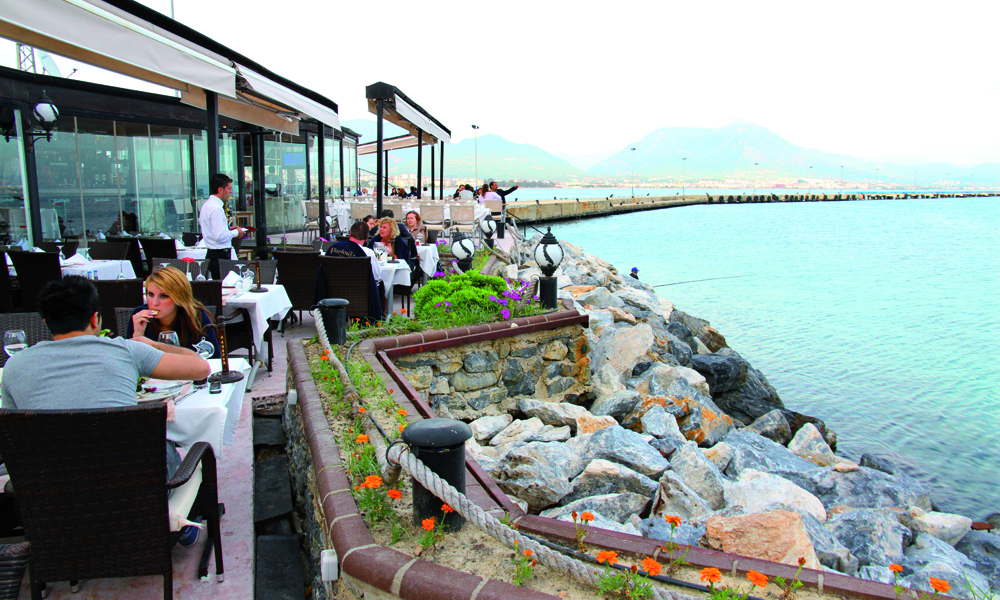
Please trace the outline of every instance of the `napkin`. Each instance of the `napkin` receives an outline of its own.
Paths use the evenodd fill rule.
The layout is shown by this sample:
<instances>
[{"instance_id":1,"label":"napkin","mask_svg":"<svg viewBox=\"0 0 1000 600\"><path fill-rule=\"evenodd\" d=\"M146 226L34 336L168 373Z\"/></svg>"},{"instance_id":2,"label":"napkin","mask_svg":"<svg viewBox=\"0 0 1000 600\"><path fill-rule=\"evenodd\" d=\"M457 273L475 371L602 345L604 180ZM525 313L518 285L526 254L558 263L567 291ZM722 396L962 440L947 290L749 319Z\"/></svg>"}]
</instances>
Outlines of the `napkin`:
<instances>
[{"instance_id":1,"label":"napkin","mask_svg":"<svg viewBox=\"0 0 1000 600\"><path fill-rule=\"evenodd\" d=\"M67 259L60 259L61 266L70 266L83 265L88 262L85 258L78 253L77 253Z\"/></svg>"},{"instance_id":2,"label":"napkin","mask_svg":"<svg viewBox=\"0 0 1000 600\"><path fill-rule=\"evenodd\" d=\"M7 265L10 266L12 266L12 262L9 253L5 253Z\"/></svg>"},{"instance_id":3,"label":"napkin","mask_svg":"<svg viewBox=\"0 0 1000 600\"><path fill-rule=\"evenodd\" d=\"M225 286L234 287L241 278L236 272L230 271L222 281L222 285Z\"/></svg>"},{"instance_id":4,"label":"napkin","mask_svg":"<svg viewBox=\"0 0 1000 600\"><path fill-rule=\"evenodd\" d=\"M160 238L165 239L171 239L169 235L165 233L160 233L159 236Z\"/></svg>"},{"instance_id":5,"label":"napkin","mask_svg":"<svg viewBox=\"0 0 1000 600\"><path fill-rule=\"evenodd\" d=\"M206 247L204 239L202 239L198 241L198 242L195 246L195 248L204 248Z\"/></svg>"},{"instance_id":6,"label":"napkin","mask_svg":"<svg viewBox=\"0 0 1000 600\"><path fill-rule=\"evenodd\" d=\"M182 241L179 240L175 240L175 245L176 249L180 250L185 248L185 246L183 245Z\"/></svg>"}]
</instances>

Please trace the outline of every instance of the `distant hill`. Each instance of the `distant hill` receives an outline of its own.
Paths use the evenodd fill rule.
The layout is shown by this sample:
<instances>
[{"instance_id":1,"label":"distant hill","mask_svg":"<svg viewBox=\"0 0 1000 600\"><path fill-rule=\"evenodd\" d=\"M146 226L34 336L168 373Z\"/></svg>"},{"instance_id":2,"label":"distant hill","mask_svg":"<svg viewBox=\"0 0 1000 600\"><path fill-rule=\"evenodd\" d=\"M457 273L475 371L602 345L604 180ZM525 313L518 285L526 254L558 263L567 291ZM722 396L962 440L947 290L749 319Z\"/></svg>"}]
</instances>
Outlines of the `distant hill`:
<instances>
[{"instance_id":1,"label":"distant hill","mask_svg":"<svg viewBox=\"0 0 1000 600\"><path fill-rule=\"evenodd\" d=\"M471 184L477 171L476 155L478 145L478 174L480 182L488 179L507 180L546 180L557 181L584 180L587 176L585 171L538 147L528 144L517 144L497 135L489 134L451 144L445 144L445 177L467 178ZM389 152L390 173L416 173L416 148ZM376 124L374 120L359 119L343 121L343 125L362 135L361 142L366 143L376 139ZM375 171L375 157L371 155L358 158L361 169ZM386 122L383 133L387 137L402 135L405 131ZM423 156L425 175L430 176L430 148L425 146ZM439 147L436 153L436 160L440 160Z\"/></svg>"}]
</instances>

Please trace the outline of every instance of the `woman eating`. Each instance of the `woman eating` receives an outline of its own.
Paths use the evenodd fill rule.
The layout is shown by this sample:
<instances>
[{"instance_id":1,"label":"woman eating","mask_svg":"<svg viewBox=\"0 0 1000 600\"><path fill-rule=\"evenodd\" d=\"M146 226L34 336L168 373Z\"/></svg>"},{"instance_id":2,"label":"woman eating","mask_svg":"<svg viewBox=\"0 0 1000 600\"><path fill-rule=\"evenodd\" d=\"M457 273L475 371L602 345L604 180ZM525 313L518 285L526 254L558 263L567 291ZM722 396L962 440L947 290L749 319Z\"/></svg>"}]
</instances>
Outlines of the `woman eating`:
<instances>
[{"instance_id":1,"label":"woman eating","mask_svg":"<svg viewBox=\"0 0 1000 600\"><path fill-rule=\"evenodd\" d=\"M161 332L170 331L177 332L180 347L189 348L204 338L213 345L215 352L211 358L221 358L221 351L215 330L207 325L213 324L212 317L201 303L193 298L192 288L185 274L175 268L167 266L156 269L145 281L146 304L135 309L125 335L126 339L144 337L157 341Z\"/></svg>"},{"instance_id":2,"label":"woman eating","mask_svg":"<svg viewBox=\"0 0 1000 600\"><path fill-rule=\"evenodd\" d=\"M370 248L375 248L377 243L381 243L389 256L393 259L403 260L411 265L411 259L406 242L400 237L400 233L398 227L393 218L388 217L384 217L378 221L378 229L376 235L369 239L366 245Z\"/></svg>"},{"instance_id":3,"label":"woman eating","mask_svg":"<svg viewBox=\"0 0 1000 600\"><path fill-rule=\"evenodd\" d=\"M424 244L427 238L427 230L426 226L422 224L422 220L420 214L415 211L408 211L405 217L406 227L418 244Z\"/></svg>"}]
</instances>

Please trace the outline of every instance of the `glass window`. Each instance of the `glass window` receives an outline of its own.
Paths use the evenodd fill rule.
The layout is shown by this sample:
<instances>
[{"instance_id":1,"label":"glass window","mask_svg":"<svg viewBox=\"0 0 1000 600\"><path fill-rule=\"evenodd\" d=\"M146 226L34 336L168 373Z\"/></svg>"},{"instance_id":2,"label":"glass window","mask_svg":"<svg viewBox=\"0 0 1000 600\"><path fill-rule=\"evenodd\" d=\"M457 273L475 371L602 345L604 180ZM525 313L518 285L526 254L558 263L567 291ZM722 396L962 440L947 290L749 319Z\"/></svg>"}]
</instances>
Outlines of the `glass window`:
<instances>
[{"instance_id":1,"label":"glass window","mask_svg":"<svg viewBox=\"0 0 1000 600\"><path fill-rule=\"evenodd\" d=\"M265 137L264 145L265 157L265 172L264 193L268 232L284 234L292 230L302 230L304 226L303 203L306 191L306 155L303 137L280 133L273 133Z\"/></svg>"},{"instance_id":2,"label":"glass window","mask_svg":"<svg viewBox=\"0 0 1000 600\"><path fill-rule=\"evenodd\" d=\"M329 201L341 197L340 167L339 152L339 141L332 138L324 138L324 156L326 164L325 168L326 188L326 196Z\"/></svg>"},{"instance_id":3,"label":"glass window","mask_svg":"<svg viewBox=\"0 0 1000 600\"><path fill-rule=\"evenodd\" d=\"M3 120L5 129L9 127L9 139L0 138L0 242L7 244L30 239L27 223L27 204L24 183L25 175L23 146L21 142L21 115L19 110L8 108L0 108L3 113Z\"/></svg>"},{"instance_id":4,"label":"glass window","mask_svg":"<svg viewBox=\"0 0 1000 600\"><path fill-rule=\"evenodd\" d=\"M344 168L345 186L354 190L357 186L357 145L353 140L344 139L344 154L345 170Z\"/></svg>"}]
</instances>

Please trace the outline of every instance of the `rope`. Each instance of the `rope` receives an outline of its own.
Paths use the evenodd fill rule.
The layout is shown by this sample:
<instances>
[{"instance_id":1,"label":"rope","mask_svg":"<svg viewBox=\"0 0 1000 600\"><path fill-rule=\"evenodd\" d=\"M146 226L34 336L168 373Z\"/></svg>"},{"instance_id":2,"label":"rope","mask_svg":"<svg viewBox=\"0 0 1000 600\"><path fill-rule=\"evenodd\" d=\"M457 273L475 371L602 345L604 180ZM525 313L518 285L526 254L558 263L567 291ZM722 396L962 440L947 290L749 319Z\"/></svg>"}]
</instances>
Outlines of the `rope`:
<instances>
[{"instance_id":1,"label":"rope","mask_svg":"<svg viewBox=\"0 0 1000 600\"><path fill-rule=\"evenodd\" d=\"M531 550L537 560L554 571L567 574L577 581L593 587L598 587L600 572L580 561L560 554L510 528L472 502L448 483L431 471L403 445L393 445L388 452L388 460L402 466L414 479L469 521L511 549L516 545L520 551ZM696 600L691 596L674 592L654 586L652 590L656 600Z\"/></svg>"}]
</instances>

